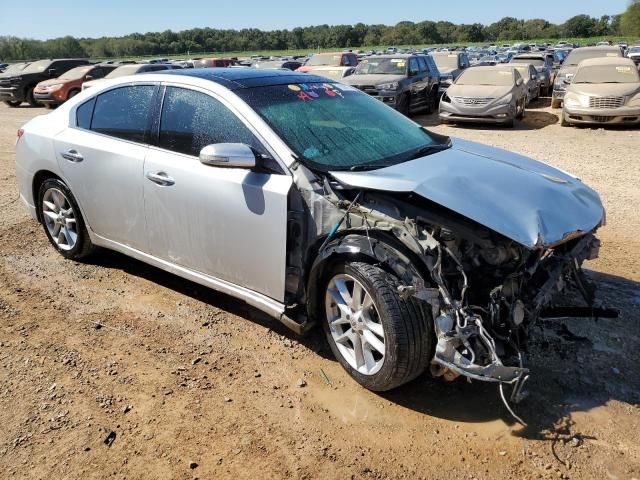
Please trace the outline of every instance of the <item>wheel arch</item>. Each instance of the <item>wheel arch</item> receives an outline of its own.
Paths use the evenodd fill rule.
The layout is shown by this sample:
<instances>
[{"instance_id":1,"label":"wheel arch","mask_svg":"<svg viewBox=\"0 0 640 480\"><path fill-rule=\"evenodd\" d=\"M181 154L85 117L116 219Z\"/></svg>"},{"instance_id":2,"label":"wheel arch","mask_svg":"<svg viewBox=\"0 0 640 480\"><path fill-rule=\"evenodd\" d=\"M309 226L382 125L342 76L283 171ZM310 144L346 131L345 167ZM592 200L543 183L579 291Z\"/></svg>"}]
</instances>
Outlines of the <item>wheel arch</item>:
<instances>
[{"instance_id":1,"label":"wheel arch","mask_svg":"<svg viewBox=\"0 0 640 480\"><path fill-rule=\"evenodd\" d=\"M417 259L415 254L386 232L377 230L370 231L368 236L360 231L350 231L346 230L334 238L320 251L315 256L306 281L306 293L307 315L311 318L315 319L324 294L319 290L326 279L327 274L336 262L355 261L376 265L398 278L400 282L406 285L414 285L418 282L424 285L429 283L429 275L425 264ZM425 266L420 270L420 265Z\"/></svg>"}]
</instances>

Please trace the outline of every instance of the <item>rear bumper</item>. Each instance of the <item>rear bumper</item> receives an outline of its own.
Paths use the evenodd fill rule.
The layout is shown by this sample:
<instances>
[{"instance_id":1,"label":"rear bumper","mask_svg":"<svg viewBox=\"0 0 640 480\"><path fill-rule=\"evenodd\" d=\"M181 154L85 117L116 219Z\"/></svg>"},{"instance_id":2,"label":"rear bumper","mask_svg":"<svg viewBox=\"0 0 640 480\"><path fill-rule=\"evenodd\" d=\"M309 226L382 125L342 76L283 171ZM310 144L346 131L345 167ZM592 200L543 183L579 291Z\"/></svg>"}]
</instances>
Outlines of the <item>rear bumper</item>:
<instances>
[{"instance_id":1,"label":"rear bumper","mask_svg":"<svg viewBox=\"0 0 640 480\"><path fill-rule=\"evenodd\" d=\"M513 110L510 104L497 105L489 108L467 107L451 104L453 103L441 102L439 116L441 120L455 122L487 123L492 124L504 124L511 123L514 118Z\"/></svg>"},{"instance_id":2,"label":"rear bumper","mask_svg":"<svg viewBox=\"0 0 640 480\"><path fill-rule=\"evenodd\" d=\"M624 107L612 109L600 109L578 108L568 107L565 103L563 113L567 122L574 124L631 125L636 125L640 124L640 108L636 108Z\"/></svg>"}]
</instances>

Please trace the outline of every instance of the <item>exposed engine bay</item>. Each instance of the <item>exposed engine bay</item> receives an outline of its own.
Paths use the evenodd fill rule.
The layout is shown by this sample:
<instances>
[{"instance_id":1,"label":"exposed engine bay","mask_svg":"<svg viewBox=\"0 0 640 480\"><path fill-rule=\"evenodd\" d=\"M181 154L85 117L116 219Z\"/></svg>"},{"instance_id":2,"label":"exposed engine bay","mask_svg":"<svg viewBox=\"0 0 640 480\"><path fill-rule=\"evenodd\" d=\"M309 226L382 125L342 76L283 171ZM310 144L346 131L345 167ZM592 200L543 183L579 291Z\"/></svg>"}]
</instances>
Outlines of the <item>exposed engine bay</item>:
<instances>
[{"instance_id":1,"label":"exposed engine bay","mask_svg":"<svg viewBox=\"0 0 640 480\"><path fill-rule=\"evenodd\" d=\"M523 387L530 375L525 363L528 334L539 318L555 306L555 298L570 290L581 293L589 312L594 312L594 289L581 270L582 262L598 257L599 243L594 232L569 232L561 242L531 249L486 227L413 193L392 193L350 188L326 176L310 183L311 189L299 190L304 200L297 205L307 213L298 212L298 218L314 218L314 223L308 226L306 241L298 241L297 246L307 245L307 252L291 249L290 255L316 258L309 272L302 273L309 279L306 288L298 281L287 282L292 290L312 292L321 274L323 264L333 255L365 257L393 273L403 283L397 288L402 297L412 296L426 304L435 337L435 347L430 369L432 375L450 381L460 376L498 384L503 401L513 416L522 423L510 407L502 387L511 384L510 402L518 403L523 397ZM308 313L311 317L316 307L314 298L306 297Z\"/></svg>"}]
</instances>

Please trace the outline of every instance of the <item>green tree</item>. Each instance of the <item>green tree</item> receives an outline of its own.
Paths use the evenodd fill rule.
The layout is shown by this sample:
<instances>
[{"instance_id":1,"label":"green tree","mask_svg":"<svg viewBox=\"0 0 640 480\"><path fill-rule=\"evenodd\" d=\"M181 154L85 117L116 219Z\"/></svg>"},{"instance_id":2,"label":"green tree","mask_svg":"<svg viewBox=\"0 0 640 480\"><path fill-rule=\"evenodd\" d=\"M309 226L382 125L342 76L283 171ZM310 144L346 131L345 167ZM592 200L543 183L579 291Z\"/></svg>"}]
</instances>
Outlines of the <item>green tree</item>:
<instances>
[{"instance_id":1,"label":"green tree","mask_svg":"<svg viewBox=\"0 0 640 480\"><path fill-rule=\"evenodd\" d=\"M628 36L640 37L640 0L632 0L632 2L620 19L620 29L622 34Z\"/></svg>"}]
</instances>

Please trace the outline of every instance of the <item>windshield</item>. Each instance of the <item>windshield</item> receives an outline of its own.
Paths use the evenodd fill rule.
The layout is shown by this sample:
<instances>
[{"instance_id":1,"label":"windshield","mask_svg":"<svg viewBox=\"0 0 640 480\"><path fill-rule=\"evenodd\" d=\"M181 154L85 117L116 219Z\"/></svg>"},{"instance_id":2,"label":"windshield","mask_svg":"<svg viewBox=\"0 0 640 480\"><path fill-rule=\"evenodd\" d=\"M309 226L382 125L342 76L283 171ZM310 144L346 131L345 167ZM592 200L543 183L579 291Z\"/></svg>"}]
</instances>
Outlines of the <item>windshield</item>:
<instances>
[{"instance_id":1,"label":"windshield","mask_svg":"<svg viewBox=\"0 0 640 480\"><path fill-rule=\"evenodd\" d=\"M434 55L432 56L439 70L448 69L458 69L458 55Z\"/></svg>"},{"instance_id":2,"label":"windshield","mask_svg":"<svg viewBox=\"0 0 640 480\"><path fill-rule=\"evenodd\" d=\"M540 58L515 57L514 57L511 62L512 63L524 63L531 64L537 67L544 66L545 64L545 60Z\"/></svg>"},{"instance_id":3,"label":"windshield","mask_svg":"<svg viewBox=\"0 0 640 480\"><path fill-rule=\"evenodd\" d=\"M29 64L27 63L18 63L16 64L11 64L7 66L3 73L5 74L8 73L14 73L19 72L25 69Z\"/></svg>"},{"instance_id":4,"label":"windshield","mask_svg":"<svg viewBox=\"0 0 640 480\"><path fill-rule=\"evenodd\" d=\"M594 66L580 67L576 73L572 81L573 84L588 83L635 83L640 82L640 78L637 69L629 65L600 65Z\"/></svg>"},{"instance_id":5,"label":"windshield","mask_svg":"<svg viewBox=\"0 0 640 480\"><path fill-rule=\"evenodd\" d=\"M468 69L460 76L456 82L456 85L476 85L499 86L512 86L514 83L513 73L509 70L495 69L482 69L478 67L473 67L475 68Z\"/></svg>"},{"instance_id":6,"label":"windshield","mask_svg":"<svg viewBox=\"0 0 640 480\"><path fill-rule=\"evenodd\" d=\"M568 56L564 63L565 66L576 66L582 61L586 59L606 57L620 57L622 53L618 50L614 50L606 48L601 49L594 49L586 50L577 49L572 51Z\"/></svg>"},{"instance_id":7,"label":"windshield","mask_svg":"<svg viewBox=\"0 0 640 480\"><path fill-rule=\"evenodd\" d=\"M106 78L115 78L123 76L135 74L141 66L139 65L127 65L118 67L109 74L104 77Z\"/></svg>"},{"instance_id":8,"label":"windshield","mask_svg":"<svg viewBox=\"0 0 640 480\"><path fill-rule=\"evenodd\" d=\"M529 67L525 65L517 65L519 66L514 66L513 68L518 71L523 79L525 79L529 78Z\"/></svg>"},{"instance_id":9,"label":"windshield","mask_svg":"<svg viewBox=\"0 0 640 480\"><path fill-rule=\"evenodd\" d=\"M358 75L375 74L405 75L406 65L406 58L373 58L362 60L356 69L354 73Z\"/></svg>"},{"instance_id":10,"label":"windshield","mask_svg":"<svg viewBox=\"0 0 640 480\"><path fill-rule=\"evenodd\" d=\"M73 80L81 78L90 70L94 67L92 66L80 66L82 67L77 67L70 70L65 73L58 78L61 80Z\"/></svg>"},{"instance_id":11,"label":"windshield","mask_svg":"<svg viewBox=\"0 0 640 480\"><path fill-rule=\"evenodd\" d=\"M443 145L432 135L412 121L380 102L350 86L333 83L306 83L241 89L237 92L271 127L303 162L313 168L324 171L339 170L375 169L400 163L430 153L422 149L449 147L448 139Z\"/></svg>"},{"instance_id":12,"label":"windshield","mask_svg":"<svg viewBox=\"0 0 640 480\"><path fill-rule=\"evenodd\" d=\"M23 70L23 73L36 73L43 72L50 64L51 66L51 60L41 60L39 61L33 62L28 65L28 67Z\"/></svg>"},{"instance_id":13,"label":"windshield","mask_svg":"<svg viewBox=\"0 0 640 480\"><path fill-rule=\"evenodd\" d=\"M633 47L629 49L629 53L640 53L640 47Z\"/></svg>"},{"instance_id":14,"label":"windshield","mask_svg":"<svg viewBox=\"0 0 640 480\"><path fill-rule=\"evenodd\" d=\"M308 66L340 66L341 59L341 55L324 55L316 54L309 59L306 64Z\"/></svg>"}]
</instances>

